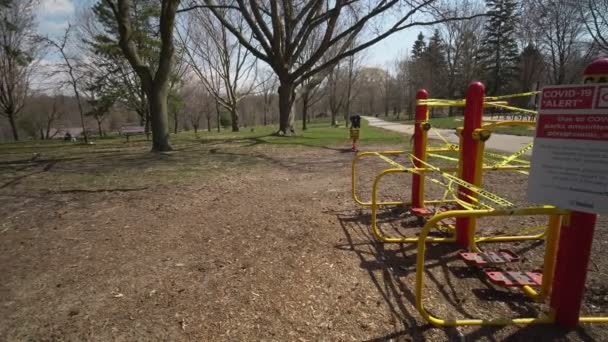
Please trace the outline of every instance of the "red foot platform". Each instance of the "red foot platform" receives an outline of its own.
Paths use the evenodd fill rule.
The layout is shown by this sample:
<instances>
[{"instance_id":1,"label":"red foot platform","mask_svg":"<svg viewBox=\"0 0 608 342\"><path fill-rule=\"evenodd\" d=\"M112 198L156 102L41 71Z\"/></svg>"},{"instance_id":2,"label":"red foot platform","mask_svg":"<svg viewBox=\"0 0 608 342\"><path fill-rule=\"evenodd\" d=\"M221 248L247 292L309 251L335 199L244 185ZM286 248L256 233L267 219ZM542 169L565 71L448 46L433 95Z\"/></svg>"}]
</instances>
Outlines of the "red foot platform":
<instances>
[{"instance_id":1,"label":"red foot platform","mask_svg":"<svg viewBox=\"0 0 608 342\"><path fill-rule=\"evenodd\" d=\"M468 263L475 264L479 266L486 266L492 264L501 264L520 261L520 257L511 251L505 249L501 249L496 252L485 252L481 253L469 252L460 252L459 255L462 259Z\"/></svg>"},{"instance_id":2,"label":"red foot platform","mask_svg":"<svg viewBox=\"0 0 608 342\"><path fill-rule=\"evenodd\" d=\"M509 271L505 272L499 271L486 271L485 273L490 281L498 285L509 287L524 286L526 285L531 286L540 286L542 283L542 273L536 272L527 272Z\"/></svg>"},{"instance_id":3,"label":"red foot platform","mask_svg":"<svg viewBox=\"0 0 608 342\"><path fill-rule=\"evenodd\" d=\"M411 208L412 214L421 218L427 218L436 214L447 211L452 209L445 207L438 207L429 206L422 208ZM456 225L456 219L451 217L450 218L446 218L440 221L443 225Z\"/></svg>"}]
</instances>

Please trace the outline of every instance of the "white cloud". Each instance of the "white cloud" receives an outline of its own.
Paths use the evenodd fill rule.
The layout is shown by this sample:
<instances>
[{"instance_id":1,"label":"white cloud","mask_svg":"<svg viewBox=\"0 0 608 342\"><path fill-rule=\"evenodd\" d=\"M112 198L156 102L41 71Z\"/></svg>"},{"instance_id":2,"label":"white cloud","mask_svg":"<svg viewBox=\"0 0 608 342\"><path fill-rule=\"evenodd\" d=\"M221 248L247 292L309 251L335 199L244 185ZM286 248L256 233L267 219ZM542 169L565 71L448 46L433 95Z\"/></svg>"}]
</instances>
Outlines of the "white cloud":
<instances>
[{"instance_id":1,"label":"white cloud","mask_svg":"<svg viewBox=\"0 0 608 342\"><path fill-rule=\"evenodd\" d=\"M52 36L63 33L67 27L68 26L68 22L67 20L63 21L58 21L46 20L40 22L38 31L43 35L47 35Z\"/></svg>"},{"instance_id":2,"label":"white cloud","mask_svg":"<svg viewBox=\"0 0 608 342\"><path fill-rule=\"evenodd\" d=\"M70 0L42 0L40 6L39 13L40 11L41 16L45 17L52 16L67 16L73 14L75 9L74 3Z\"/></svg>"},{"instance_id":3,"label":"white cloud","mask_svg":"<svg viewBox=\"0 0 608 342\"><path fill-rule=\"evenodd\" d=\"M60 35L66 28L69 20L71 20L75 11L75 1L81 1L79 0L41 0L38 12L38 33L44 36L51 36Z\"/></svg>"}]
</instances>

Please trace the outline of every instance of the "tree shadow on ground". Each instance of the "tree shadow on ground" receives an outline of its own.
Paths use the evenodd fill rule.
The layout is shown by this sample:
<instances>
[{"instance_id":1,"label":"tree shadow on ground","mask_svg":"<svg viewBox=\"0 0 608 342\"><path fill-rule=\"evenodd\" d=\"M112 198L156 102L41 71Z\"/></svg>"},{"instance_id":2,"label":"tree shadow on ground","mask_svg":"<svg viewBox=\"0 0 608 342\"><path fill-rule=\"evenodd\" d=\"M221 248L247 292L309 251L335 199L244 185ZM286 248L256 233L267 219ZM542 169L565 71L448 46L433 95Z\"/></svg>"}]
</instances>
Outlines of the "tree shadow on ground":
<instances>
[{"instance_id":1,"label":"tree shadow on ground","mask_svg":"<svg viewBox=\"0 0 608 342\"><path fill-rule=\"evenodd\" d=\"M416 248L416 244L400 244L391 246L378 242L369 231L369 215L359 211L344 211L336 214L347 242L343 244L334 245L337 249L354 252L360 260L360 267L366 270L372 282L384 300L391 314L403 326L394 326L394 332L368 341L382 341L403 338L411 338L416 341L425 339L425 332L435 327L422 319L415 307L414 283L404 283L404 277L415 272L416 256L411 254ZM492 303L499 302L507 305L517 315L531 317L537 316L537 310L528 297L520 293L506 291L481 277L480 269L465 267L456 268L448 263L454 260L454 253L458 248L450 244L435 244L426 251L425 276L428 282L434 286L442 297L438 300L444 301L463 317L476 317L461 306L461 295L454 288L460 284L452 282L451 278L480 278L485 288L472 288L472 293L480 300ZM587 341L593 340L583 326L571 331L557 328L553 325L531 325L520 327L508 327L512 333L505 338L505 332L501 332L500 340L511 341L549 341L573 339ZM507 327L468 327L466 333L462 333L456 328L441 328L447 340L475 341L481 339L497 341L496 334ZM445 279L438 279L430 269L440 270L440 274L444 274ZM407 302L403 302L400 298L405 298Z\"/></svg>"}]
</instances>

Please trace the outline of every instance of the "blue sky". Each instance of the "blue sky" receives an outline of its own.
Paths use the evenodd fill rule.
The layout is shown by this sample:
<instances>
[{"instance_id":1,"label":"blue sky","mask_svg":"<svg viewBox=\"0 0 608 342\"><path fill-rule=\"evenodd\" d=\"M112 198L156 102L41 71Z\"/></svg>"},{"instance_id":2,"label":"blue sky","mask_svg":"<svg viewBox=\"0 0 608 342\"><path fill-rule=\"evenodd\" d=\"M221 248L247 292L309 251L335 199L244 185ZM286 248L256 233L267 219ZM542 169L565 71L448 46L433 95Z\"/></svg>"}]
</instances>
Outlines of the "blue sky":
<instances>
[{"instance_id":1,"label":"blue sky","mask_svg":"<svg viewBox=\"0 0 608 342\"><path fill-rule=\"evenodd\" d=\"M76 1L68 0L42 0L41 3L38 14L38 30L40 34L52 36L60 34L66 27L68 20L72 19L74 15L77 0Z\"/></svg>"},{"instance_id":2,"label":"blue sky","mask_svg":"<svg viewBox=\"0 0 608 342\"><path fill-rule=\"evenodd\" d=\"M92 0L42 0L38 18L39 28L39 33L43 35L54 36L61 35L69 20L73 21L74 16L77 9L92 2ZM363 64L370 66L387 66L392 67L392 62L396 57L409 51L420 29L421 28L414 28L403 31L393 35L371 47L365 52Z\"/></svg>"}]
</instances>

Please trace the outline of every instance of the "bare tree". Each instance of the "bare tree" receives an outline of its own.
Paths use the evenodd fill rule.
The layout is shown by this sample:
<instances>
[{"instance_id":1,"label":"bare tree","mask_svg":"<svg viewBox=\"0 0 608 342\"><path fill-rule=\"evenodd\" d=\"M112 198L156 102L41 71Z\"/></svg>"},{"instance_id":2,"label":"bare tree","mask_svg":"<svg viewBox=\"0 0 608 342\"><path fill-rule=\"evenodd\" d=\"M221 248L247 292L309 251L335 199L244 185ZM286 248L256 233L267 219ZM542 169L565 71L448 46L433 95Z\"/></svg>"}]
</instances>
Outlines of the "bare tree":
<instances>
[{"instance_id":1,"label":"bare tree","mask_svg":"<svg viewBox=\"0 0 608 342\"><path fill-rule=\"evenodd\" d=\"M263 124L265 127L268 123L268 117L269 111L272 105L274 98L273 94L276 92L278 80L275 74L270 70L268 70L263 77L265 79L261 84L261 90L263 98ZM271 122L275 122L272 115L270 121Z\"/></svg>"},{"instance_id":2,"label":"bare tree","mask_svg":"<svg viewBox=\"0 0 608 342\"><path fill-rule=\"evenodd\" d=\"M29 84L34 64L34 58L37 50L34 35L35 25L34 16L36 0L20 0L11 2L1 7L0 32L0 114L6 117L10 124L14 140L19 140L19 136L16 121L24 106L29 90Z\"/></svg>"},{"instance_id":3,"label":"bare tree","mask_svg":"<svg viewBox=\"0 0 608 342\"><path fill-rule=\"evenodd\" d=\"M204 7L211 11L239 40L248 49L259 59L269 64L278 76L280 84L278 90L280 119L279 134L286 134L290 128L290 117L295 97L296 87L305 80L341 60L373 45L392 34L413 26L430 25L445 21L463 19L454 17L429 18L423 15L434 9L435 0L407 1L391 0L372 2L362 2L347 0L340 0L329 2L318 0L303 1L297 0L276 1L212 0L193 1L191 8ZM315 32L321 37L315 52L305 59L301 58L302 52ZM326 52L337 47L340 52L323 63L318 63ZM371 28L375 29L357 44L352 44L353 39L361 32ZM235 22L233 18L244 18L247 24L244 31L237 26L240 19ZM234 12L237 15L226 15L227 11Z\"/></svg>"},{"instance_id":4,"label":"bare tree","mask_svg":"<svg viewBox=\"0 0 608 342\"><path fill-rule=\"evenodd\" d=\"M479 52L481 44L481 32L480 27L483 27L485 18L479 17L471 20L463 21L453 21L442 23L439 28L443 42L445 43L445 50L447 73L446 95L450 98L455 98L464 96L464 92L470 81L472 81L474 76L478 76L480 67L475 57ZM450 0L446 0L443 5L446 12L450 13L454 16L471 15L479 12L483 10L483 4L476 0L466 0L462 1ZM450 106L450 114L453 108Z\"/></svg>"},{"instance_id":5,"label":"bare tree","mask_svg":"<svg viewBox=\"0 0 608 342\"><path fill-rule=\"evenodd\" d=\"M353 86L358 79L360 66L360 57L361 53L356 55L351 55L346 58L347 77L345 98L344 100L345 104L344 121L348 127L350 113L351 109L351 102L353 97L356 93L356 88Z\"/></svg>"},{"instance_id":6,"label":"bare tree","mask_svg":"<svg viewBox=\"0 0 608 342\"><path fill-rule=\"evenodd\" d=\"M46 41L55 49L62 61L55 66L54 74L62 74L67 76L66 82L71 87L76 99L81 121L82 135L85 143L88 143L88 136L85 124L85 114L82 102L80 87L80 77L79 70L77 70L80 62L68 52L71 35L72 26L69 23L62 38L56 39L46 38Z\"/></svg>"},{"instance_id":7,"label":"bare tree","mask_svg":"<svg viewBox=\"0 0 608 342\"><path fill-rule=\"evenodd\" d=\"M606 53L608 53L608 0L583 0L576 2L579 6L580 11L582 16L587 19L585 21L585 26L596 44Z\"/></svg>"},{"instance_id":8,"label":"bare tree","mask_svg":"<svg viewBox=\"0 0 608 342\"><path fill-rule=\"evenodd\" d=\"M531 13L536 14L536 28L541 34L541 46L542 50L548 59L547 63L549 71L549 79L552 84L560 84L569 83L577 79L584 64L580 57L585 46L582 41L585 30L585 19L581 10L569 0L531 0L526 10Z\"/></svg>"},{"instance_id":9,"label":"bare tree","mask_svg":"<svg viewBox=\"0 0 608 342\"><path fill-rule=\"evenodd\" d=\"M167 97L169 93L169 83L172 67L172 62L174 51L173 34L176 12L181 0L162 0L160 6L160 15L158 24L160 40L160 49L157 60L157 66L147 64L141 56L140 50L134 41L135 37L132 25L131 0L103 0L111 9L117 24L119 36L119 46L131 66L140 79L143 90L146 94L151 120L153 142L152 151L168 151L172 150L169 140Z\"/></svg>"},{"instance_id":10,"label":"bare tree","mask_svg":"<svg viewBox=\"0 0 608 342\"><path fill-rule=\"evenodd\" d=\"M331 114L331 123L332 127L337 126L336 117L340 111L344 103L344 92L340 89L343 84L344 75L344 71L342 68L342 64L340 63L330 72L328 78L327 82L328 94L328 103Z\"/></svg>"},{"instance_id":11,"label":"bare tree","mask_svg":"<svg viewBox=\"0 0 608 342\"><path fill-rule=\"evenodd\" d=\"M22 128L26 127L25 131L32 137L37 137L42 140L53 138L57 134L58 130L53 130L53 127L56 122L62 118L65 112L65 97L56 90L55 94L51 96L41 94L29 97L28 102L24 108L24 117L26 124L22 123Z\"/></svg>"},{"instance_id":12,"label":"bare tree","mask_svg":"<svg viewBox=\"0 0 608 342\"><path fill-rule=\"evenodd\" d=\"M239 131L239 118L238 105L241 100L252 92L256 86L257 59L211 14L199 11L190 13L187 31L188 37L182 38L182 42L186 47L189 64L209 93L215 97L218 103L230 113L232 124L232 131ZM242 31L245 24L244 18L240 17L232 21L237 29ZM230 14L223 13L223 17Z\"/></svg>"}]
</instances>

